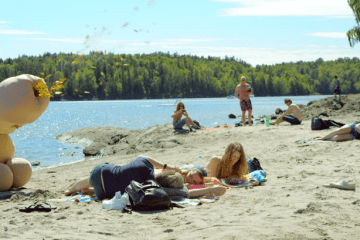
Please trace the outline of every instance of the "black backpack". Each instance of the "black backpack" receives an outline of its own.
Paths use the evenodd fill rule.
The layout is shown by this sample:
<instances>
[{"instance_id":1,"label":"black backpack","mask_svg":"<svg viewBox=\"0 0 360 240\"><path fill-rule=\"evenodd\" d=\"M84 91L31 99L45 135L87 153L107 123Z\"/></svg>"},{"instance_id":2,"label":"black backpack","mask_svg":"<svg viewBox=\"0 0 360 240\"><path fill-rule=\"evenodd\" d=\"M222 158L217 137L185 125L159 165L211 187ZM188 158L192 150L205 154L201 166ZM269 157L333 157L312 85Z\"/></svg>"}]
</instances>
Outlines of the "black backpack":
<instances>
[{"instance_id":1,"label":"black backpack","mask_svg":"<svg viewBox=\"0 0 360 240\"><path fill-rule=\"evenodd\" d=\"M257 170L263 170L263 169L260 164L259 160L256 158L252 158L248 156L247 157L248 169L249 173L250 173Z\"/></svg>"},{"instance_id":2,"label":"black backpack","mask_svg":"<svg viewBox=\"0 0 360 240\"><path fill-rule=\"evenodd\" d=\"M128 194L131 205L126 205L123 210L125 212L132 213L132 211L150 211L157 210L172 209L172 203L170 198L160 185L154 180L147 180L142 183L132 180L125 190Z\"/></svg>"},{"instance_id":3,"label":"black backpack","mask_svg":"<svg viewBox=\"0 0 360 240\"><path fill-rule=\"evenodd\" d=\"M333 126L336 127L340 127L346 124L338 122L337 122L333 120L324 120L318 117L313 117L311 123L311 130L317 130L328 129Z\"/></svg>"}]
</instances>

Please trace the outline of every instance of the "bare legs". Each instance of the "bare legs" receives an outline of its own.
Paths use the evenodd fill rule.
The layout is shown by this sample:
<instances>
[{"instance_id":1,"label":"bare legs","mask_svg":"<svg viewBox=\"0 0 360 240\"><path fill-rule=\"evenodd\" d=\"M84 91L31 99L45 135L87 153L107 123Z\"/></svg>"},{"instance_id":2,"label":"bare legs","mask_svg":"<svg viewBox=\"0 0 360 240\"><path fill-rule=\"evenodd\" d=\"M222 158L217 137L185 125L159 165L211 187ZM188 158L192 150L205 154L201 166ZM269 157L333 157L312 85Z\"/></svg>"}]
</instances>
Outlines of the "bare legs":
<instances>
[{"instance_id":1,"label":"bare legs","mask_svg":"<svg viewBox=\"0 0 360 240\"><path fill-rule=\"evenodd\" d=\"M276 121L274 122L268 123L271 125L279 124L280 123L285 121L281 119L283 118L282 117L278 117Z\"/></svg>"},{"instance_id":2,"label":"bare legs","mask_svg":"<svg viewBox=\"0 0 360 240\"><path fill-rule=\"evenodd\" d=\"M85 177L87 178L83 178L75 182L74 184L70 185L70 188L65 192L65 196L68 196L75 192L79 192L83 190L84 190L85 193L87 189L88 190L90 191L91 186L92 187L89 182L89 177Z\"/></svg>"},{"instance_id":3,"label":"bare legs","mask_svg":"<svg viewBox=\"0 0 360 240\"><path fill-rule=\"evenodd\" d=\"M184 118L184 120L185 122L189 128L190 130L191 128L192 127L198 127L192 120L190 117L188 117Z\"/></svg>"},{"instance_id":4,"label":"bare legs","mask_svg":"<svg viewBox=\"0 0 360 240\"><path fill-rule=\"evenodd\" d=\"M350 135L351 129L352 128L348 125L345 125L340 128L332 131L327 135L322 138L322 140L337 141L343 141L352 140L352 136Z\"/></svg>"},{"instance_id":5,"label":"bare legs","mask_svg":"<svg viewBox=\"0 0 360 240\"><path fill-rule=\"evenodd\" d=\"M249 109L248 112L248 118L249 126L252 126L252 109Z\"/></svg>"},{"instance_id":6,"label":"bare legs","mask_svg":"<svg viewBox=\"0 0 360 240\"><path fill-rule=\"evenodd\" d=\"M249 126L252 126L252 111L250 108L248 111L248 118ZM245 118L246 112L247 111L242 111L242 118L243 126L247 125L246 124Z\"/></svg>"}]
</instances>

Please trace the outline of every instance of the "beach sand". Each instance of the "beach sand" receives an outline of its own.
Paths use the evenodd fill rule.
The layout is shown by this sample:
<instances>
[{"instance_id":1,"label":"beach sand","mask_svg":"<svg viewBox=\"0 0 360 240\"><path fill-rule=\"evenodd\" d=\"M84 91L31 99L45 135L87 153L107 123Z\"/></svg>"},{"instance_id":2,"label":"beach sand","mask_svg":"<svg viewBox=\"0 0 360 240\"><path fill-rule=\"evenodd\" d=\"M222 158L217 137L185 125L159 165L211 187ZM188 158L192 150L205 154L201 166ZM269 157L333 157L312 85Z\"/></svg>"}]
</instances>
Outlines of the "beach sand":
<instances>
[{"instance_id":1,"label":"beach sand","mask_svg":"<svg viewBox=\"0 0 360 240\"><path fill-rule=\"evenodd\" d=\"M286 124L268 127L264 125L208 130L199 130L194 133L173 135L171 123L161 126L154 126L148 129L132 131L115 128L97 128L78 130L59 137L70 140L84 138L105 146L104 152L110 156L63 166L35 171L27 185L22 189L0 193L0 238L25 239L225 239L358 239L360 235L360 195L358 191L347 191L334 188L326 188L321 185L338 180L348 180L355 179L359 184L360 162L360 141L356 140L343 142L297 142L325 135L332 130L311 131L310 117L324 110L310 112L310 105L302 124L297 126ZM64 192L71 183L80 178L88 176L93 167L97 164L107 162L121 165L133 160L139 155L151 156L164 163L180 166L191 163L206 166L211 157L222 155L226 147L230 142L241 142L247 155L258 158L267 175L268 180L264 186L257 186L251 189L228 189L226 194L213 203L158 212L125 214L119 211L101 209L101 203L93 201L80 203L72 202L50 202L58 208L48 213L39 212L23 213L18 210L38 200L64 198ZM360 119L360 112L352 108L342 113L325 108L331 119L345 123L353 122ZM118 134L122 136L116 144L111 137Z\"/></svg>"}]
</instances>

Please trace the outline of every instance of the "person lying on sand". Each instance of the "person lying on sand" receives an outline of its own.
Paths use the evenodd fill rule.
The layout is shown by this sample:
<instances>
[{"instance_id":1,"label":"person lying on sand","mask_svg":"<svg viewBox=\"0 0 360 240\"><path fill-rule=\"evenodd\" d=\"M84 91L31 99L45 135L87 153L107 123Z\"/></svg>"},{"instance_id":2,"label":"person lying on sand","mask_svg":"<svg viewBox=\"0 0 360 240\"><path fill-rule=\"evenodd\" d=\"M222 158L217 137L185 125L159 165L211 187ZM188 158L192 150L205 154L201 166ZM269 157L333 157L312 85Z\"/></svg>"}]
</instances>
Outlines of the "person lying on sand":
<instances>
[{"instance_id":1,"label":"person lying on sand","mask_svg":"<svg viewBox=\"0 0 360 240\"><path fill-rule=\"evenodd\" d=\"M271 122L270 125L273 125L278 124L285 121L288 122L292 125L297 125L301 124L302 118L302 114L298 106L294 104L292 104L292 100L288 98L287 97L284 101L287 106L288 106L288 110L280 116L279 116L275 122ZM290 115L291 114L293 115Z\"/></svg>"},{"instance_id":2,"label":"person lying on sand","mask_svg":"<svg viewBox=\"0 0 360 240\"><path fill-rule=\"evenodd\" d=\"M350 123L352 124L347 124L338 129L336 129L332 131L327 135L325 137L321 138L321 140L336 141L344 141L356 139L360 139L360 123Z\"/></svg>"},{"instance_id":3,"label":"person lying on sand","mask_svg":"<svg viewBox=\"0 0 360 240\"><path fill-rule=\"evenodd\" d=\"M189 116L187 112L183 103L182 102L178 102L176 109L171 117L173 118L173 125L175 130L181 130L182 128L185 124L189 127L190 131L196 131L193 129L200 129L200 127L195 124ZM185 118L183 120L182 117L184 114Z\"/></svg>"},{"instance_id":4,"label":"person lying on sand","mask_svg":"<svg viewBox=\"0 0 360 240\"><path fill-rule=\"evenodd\" d=\"M231 184L236 184L244 180L246 174L248 174L248 168L247 159L242 146L240 143L235 142L228 145L226 149L224 154L220 157L212 157L209 163L206 167L207 172L210 177L215 177L219 179L223 179L227 180Z\"/></svg>"},{"instance_id":5,"label":"person lying on sand","mask_svg":"<svg viewBox=\"0 0 360 240\"><path fill-rule=\"evenodd\" d=\"M119 166L111 164L100 164L94 167L90 174L90 177L83 178L74 183L70 187L65 193L66 197L76 192L81 192L84 194L88 194L95 193L99 199L112 198L114 197L116 192L121 191L122 195L125 191L125 188L130 184L131 180L134 180L141 183L147 180L152 179L160 182L164 174L155 174L155 169L164 169L173 171L176 179L180 177L182 182L188 181L192 184L196 180L202 177L198 176L197 177L198 171L192 169L185 174L178 167L160 163L160 162L152 158L143 156L138 156L135 160L122 166ZM227 188L220 186L210 188L191 190L190 193L190 197L195 197L203 195L212 194L219 196L223 195Z\"/></svg>"}]
</instances>

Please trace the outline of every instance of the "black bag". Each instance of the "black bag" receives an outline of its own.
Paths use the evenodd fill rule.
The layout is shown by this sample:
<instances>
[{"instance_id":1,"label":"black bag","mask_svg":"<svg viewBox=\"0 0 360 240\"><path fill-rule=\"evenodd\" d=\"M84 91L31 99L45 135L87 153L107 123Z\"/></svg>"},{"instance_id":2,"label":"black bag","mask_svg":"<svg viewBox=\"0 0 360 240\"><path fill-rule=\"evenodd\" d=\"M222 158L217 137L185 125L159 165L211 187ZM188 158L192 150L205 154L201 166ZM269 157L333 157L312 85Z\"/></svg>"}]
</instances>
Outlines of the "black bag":
<instances>
[{"instance_id":1,"label":"black bag","mask_svg":"<svg viewBox=\"0 0 360 240\"><path fill-rule=\"evenodd\" d=\"M247 157L248 169L249 173L250 173L257 170L263 170L263 169L260 164L259 160L256 158L252 158L248 156Z\"/></svg>"},{"instance_id":2,"label":"black bag","mask_svg":"<svg viewBox=\"0 0 360 240\"><path fill-rule=\"evenodd\" d=\"M201 127L199 122L195 120L192 121L199 127Z\"/></svg>"},{"instance_id":3,"label":"black bag","mask_svg":"<svg viewBox=\"0 0 360 240\"><path fill-rule=\"evenodd\" d=\"M130 184L126 188L125 190L128 194L131 205L126 205L122 211L130 213L133 211L131 210L138 211L148 211L157 210L172 209L172 203L170 198L160 185L154 180L148 180L142 183L132 180Z\"/></svg>"},{"instance_id":4,"label":"black bag","mask_svg":"<svg viewBox=\"0 0 360 240\"><path fill-rule=\"evenodd\" d=\"M311 128L313 130L317 130L328 129L332 126L337 127L341 127L346 124L338 122L337 122L333 120L322 120L321 118L315 117L313 119L312 117Z\"/></svg>"},{"instance_id":5,"label":"black bag","mask_svg":"<svg viewBox=\"0 0 360 240\"><path fill-rule=\"evenodd\" d=\"M326 129L328 128L324 122L321 118L314 117L313 119L312 117L311 126L311 130L319 130Z\"/></svg>"}]
</instances>

